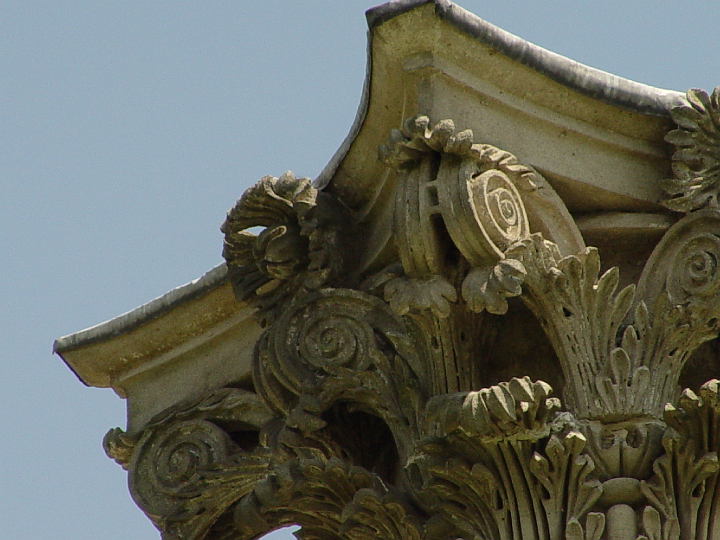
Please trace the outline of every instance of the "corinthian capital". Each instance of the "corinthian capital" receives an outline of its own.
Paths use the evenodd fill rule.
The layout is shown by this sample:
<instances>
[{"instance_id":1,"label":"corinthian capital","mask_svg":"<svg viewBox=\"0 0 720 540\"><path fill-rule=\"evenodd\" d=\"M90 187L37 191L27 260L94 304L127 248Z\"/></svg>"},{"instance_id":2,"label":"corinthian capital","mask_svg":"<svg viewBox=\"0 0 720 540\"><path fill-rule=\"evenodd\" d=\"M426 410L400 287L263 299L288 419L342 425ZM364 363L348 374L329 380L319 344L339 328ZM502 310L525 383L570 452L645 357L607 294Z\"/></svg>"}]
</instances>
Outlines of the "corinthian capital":
<instances>
[{"instance_id":1,"label":"corinthian capital","mask_svg":"<svg viewBox=\"0 0 720 540\"><path fill-rule=\"evenodd\" d=\"M719 92L688 91L687 96L640 86L547 54L442 0L392 3L369 12L372 63L359 121L334 159L316 181L287 174L263 177L240 197L222 226L225 263L202 278L110 323L58 340L55 348L87 384L112 387L128 399L128 427L109 431L104 443L107 454L128 471L131 496L168 540L248 540L281 525L299 524L302 538L370 540L720 540L719 436L720 212L718 208ZM677 146L674 156L667 155L666 140Z\"/></svg>"}]
</instances>

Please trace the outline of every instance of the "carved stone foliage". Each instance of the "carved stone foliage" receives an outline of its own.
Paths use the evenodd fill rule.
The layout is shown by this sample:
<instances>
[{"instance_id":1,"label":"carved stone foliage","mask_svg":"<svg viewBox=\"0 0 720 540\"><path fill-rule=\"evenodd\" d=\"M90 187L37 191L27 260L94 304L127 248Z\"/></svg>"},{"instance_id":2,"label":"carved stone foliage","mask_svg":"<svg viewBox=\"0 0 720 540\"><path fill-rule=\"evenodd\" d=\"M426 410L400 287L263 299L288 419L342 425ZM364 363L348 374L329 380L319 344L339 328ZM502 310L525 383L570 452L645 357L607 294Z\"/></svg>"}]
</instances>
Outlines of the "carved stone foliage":
<instances>
[{"instance_id":1,"label":"carved stone foliage","mask_svg":"<svg viewBox=\"0 0 720 540\"><path fill-rule=\"evenodd\" d=\"M474 142L472 131L458 131L449 119L434 124L420 115L391 133L379 156L395 173L394 234L397 259L387 267L358 276L354 263L363 247L353 215L332 192L318 192L306 179L265 177L241 198L224 223L225 255L236 296L254 305L265 330L255 347L252 378L167 410L136 435L112 430L104 441L108 454L128 469L133 497L168 539L248 539L283 524L300 523L299 537L308 539L517 540L720 540L720 487L718 483L720 432L720 382L712 379L696 392L678 389L678 379L692 352L719 332L718 276L720 212L709 204L678 221L656 247L638 283L618 290L618 268L602 272L598 250L572 241L578 230L552 232L547 226L567 214L539 174L506 151ZM533 357L562 387L562 402L549 385L523 375L497 381L486 363L506 325L517 314L535 318L554 355ZM717 93L691 101L698 130L716 118ZM511 328L520 341L525 328Z\"/></svg>"},{"instance_id":2,"label":"carved stone foliage","mask_svg":"<svg viewBox=\"0 0 720 540\"><path fill-rule=\"evenodd\" d=\"M248 301L257 307L263 324L273 320L286 302L299 288L315 290L342 278L348 279L353 267L352 253L344 248L352 233L351 218L343 204L335 198L316 190L307 178L296 179L290 171L278 178L267 176L245 192L228 215L221 229L225 236L223 255L227 262L229 277L239 300ZM265 227L258 236L247 230L255 227Z\"/></svg>"},{"instance_id":3,"label":"carved stone foliage","mask_svg":"<svg viewBox=\"0 0 720 540\"><path fill-rule=\"evenodd\" d=\"M673 157L673 170L675 177L664 182L662 186L670 196L664 203L670 209L681 212L688 212L705 207L718 208L718 194L720 190L720 86L709 95L705 91L697 89L688 90L686 94L687 102L671 109L670 114L679 127L666 135L666 140L677 147Z\"/></svg>"}]
</instances>

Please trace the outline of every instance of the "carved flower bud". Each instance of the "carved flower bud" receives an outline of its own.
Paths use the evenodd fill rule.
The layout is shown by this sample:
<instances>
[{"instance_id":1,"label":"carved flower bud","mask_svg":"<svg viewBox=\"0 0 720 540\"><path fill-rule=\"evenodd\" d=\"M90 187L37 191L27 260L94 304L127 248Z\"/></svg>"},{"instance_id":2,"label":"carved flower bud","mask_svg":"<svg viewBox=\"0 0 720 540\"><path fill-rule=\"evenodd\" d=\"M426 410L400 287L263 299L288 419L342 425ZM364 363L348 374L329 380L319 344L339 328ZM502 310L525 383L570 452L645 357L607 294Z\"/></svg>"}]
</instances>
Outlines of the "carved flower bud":
<instances>
[{"instance_id":1,"label":"carved flower bud","mask_svg":"<svg viewBox=\"0 0 720 540\"><path fill-rule=\"evenodd\" d=\"M258 266L262 272L274 279L286 279L290 277L300 268L307 264L307 239L300 234L300 228L291 224L282 224L268 227L256 238L253 248L253 255L258 262Z\"/></svg>"},{"instance_id":2,"label":"carved flower bud","mask_svg":"<svg viewBox=\"0 0 720 540\"><path fill-rule=\"evenodd\" d=\"M440 276L434 276L427 280L423 280L403 277L393 279L386 284L384 292L384 297L390 304L392 310L402 316L412 310L431 310L435 316L442 318L449 316L451 309L450 303L457 301L457 294L453 286Z\"/></svg>"},{"instance_id":3,"label":"carved flower bud","mask_svg":"<svg viewBox=\"0 0 720 540\"><path fill-rule=\"evenodd\" d=\"M520 295L522 291L522 283L526 274L525 268L520 261L513 259L504 259L492 268L474 268L469 272L462 285L462 295L471 310L475 312L486 310L491 313L500 315L506 313L508 308L506 298Z\"/></svg>"}]
</instances>

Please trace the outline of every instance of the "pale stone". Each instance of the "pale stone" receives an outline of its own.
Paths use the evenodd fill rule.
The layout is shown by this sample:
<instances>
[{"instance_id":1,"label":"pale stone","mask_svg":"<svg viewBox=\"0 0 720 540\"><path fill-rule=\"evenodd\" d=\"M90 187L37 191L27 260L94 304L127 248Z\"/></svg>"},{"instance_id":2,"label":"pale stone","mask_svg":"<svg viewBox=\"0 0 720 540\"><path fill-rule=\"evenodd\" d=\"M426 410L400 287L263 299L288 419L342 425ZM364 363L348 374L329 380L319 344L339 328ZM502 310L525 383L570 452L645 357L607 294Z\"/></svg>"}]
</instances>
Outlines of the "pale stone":
<instances>
[{"instance_id":1,"label":"pale stone","mask_svg":"<svg viewBox=\"0 0 720 540\"><path fill-rule=\"evenodd\" d=\"M720 91L678 93L651 88L582 66L511 36L444 0L399 0L369 11L371 69L357 120L345 142L315 183L289 174L263 178L240 198L223 225L225 267L113 321L57 341L55 349L86 384L111 387L128 400L128 428L110 430L104 442L107 453L127 469L133 498L168 539L248 539L284 524L300 523L304 537L326 539L720 540L720 394L718 345L720 276ZM677 148L672 158L665 152L668 141Z\"/></svg>"}]
</instances>

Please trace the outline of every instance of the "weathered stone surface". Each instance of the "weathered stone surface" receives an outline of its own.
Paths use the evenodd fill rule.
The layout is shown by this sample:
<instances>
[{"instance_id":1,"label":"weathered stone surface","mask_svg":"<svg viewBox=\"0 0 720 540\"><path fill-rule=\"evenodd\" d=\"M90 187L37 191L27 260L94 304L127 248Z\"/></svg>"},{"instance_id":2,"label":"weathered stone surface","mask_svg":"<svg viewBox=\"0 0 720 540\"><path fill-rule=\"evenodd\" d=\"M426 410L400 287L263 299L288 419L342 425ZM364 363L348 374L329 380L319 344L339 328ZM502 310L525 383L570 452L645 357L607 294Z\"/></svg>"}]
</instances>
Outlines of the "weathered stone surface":
<instances>
[{"instance_id":1,"label":"weathered stone surface","mask_svg":"<svg viewBox=\"0 0 720 540\"><path fill-rule=\"evenodd\" d=\"M100 381L127 392L130 403L129 430L111 430L105 438L106 453L128 470L133 498L168 539L248 539L283 524L301 524L300 537L313 539L660 540L720 540L720 406L718 372L720 213L717 204L720 141L719 92L689 91L686 98L585 73L586 86L565 69L590 70L532 50L518 61L515 42L468 15L448 2L394 2L370 13L373 65L398 69L370 74L365 120L318 183L291 175L263 178L240 198L223 225L227 278L242 309L252 311L259 325L240 327L240 315L217 315L203 323L203 344L167 331L155 357L124 367L115 349L95 331L90 339L65 338L58 348L88 383ZM151 320L139 320L118 339L137 348ZM196 306L199 318L212 304L207 290L181 309ZM87 359L105 350L106 373ZM678 148L672 158L663 152L663 135ZM168 306L162 317L169 317L183 306Z\"/></svg>"}]
</instances>

